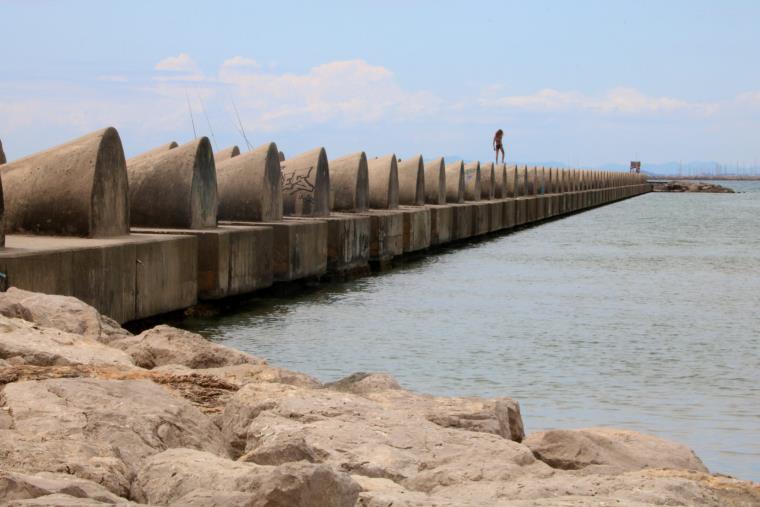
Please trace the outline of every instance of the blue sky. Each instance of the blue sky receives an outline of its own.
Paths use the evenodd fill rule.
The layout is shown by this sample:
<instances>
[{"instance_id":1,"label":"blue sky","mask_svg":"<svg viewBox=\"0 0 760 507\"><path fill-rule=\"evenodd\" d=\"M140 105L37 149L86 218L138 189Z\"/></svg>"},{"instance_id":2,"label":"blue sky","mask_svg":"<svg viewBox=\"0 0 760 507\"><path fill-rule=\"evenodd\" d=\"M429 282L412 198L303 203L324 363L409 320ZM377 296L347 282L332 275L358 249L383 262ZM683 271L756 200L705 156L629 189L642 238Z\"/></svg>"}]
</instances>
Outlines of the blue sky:
<instances>
[{"instance_id":1,"label":"blue sky","mask_svg":"<svg viewBox=\"0 0 760 507\"><path fill-rule=\"evenodd\" d=\"M428 157L455 153L469 159L489 159L493 130L505 129L508 159L521 162L558 161L577 166L591 166L640 158L646 162L705 160L747 164L760 163L760 29L760 1L659 1L491 2L376 1L370 2L181 2L0 0L3 40L0 50L0 137L10 160L108 125L118 127L128 157L170 140L187 141L194 136L187 103L189 98L198 134L212 136L216 148L245 143L235 124L235 105L252 146L274 140L288 155L323 145L331 158L364 149L371 156L394 152L404 157L419 152Z\"/></svg>"}]
</instances>

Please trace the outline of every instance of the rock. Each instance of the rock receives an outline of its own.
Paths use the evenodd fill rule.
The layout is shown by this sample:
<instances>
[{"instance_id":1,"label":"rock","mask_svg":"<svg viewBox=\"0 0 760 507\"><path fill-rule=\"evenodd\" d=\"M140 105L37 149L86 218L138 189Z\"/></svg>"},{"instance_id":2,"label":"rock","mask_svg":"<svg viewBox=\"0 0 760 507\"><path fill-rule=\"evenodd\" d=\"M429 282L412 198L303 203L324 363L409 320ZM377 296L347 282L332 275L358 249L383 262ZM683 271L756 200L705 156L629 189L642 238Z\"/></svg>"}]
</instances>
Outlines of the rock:
<instances>
[{"instance_id":1,"label":"rock","mask_svg":"<svg viewBox=\"0 0 760 507\"><path fill-rule=\"evenodd\" d=\"M249 363L254 364L260 364L264 361L239 351L213 343L197 334L164 325L160 325L135 336L131 336L111 341L109 345L127 352L138 366L149 369L164 365L173 364L183 365L192 368L208 368Z\"/></svg>"},{"instance_id":2,"label":"rock","mask_svg":"<svg viewBox=\"0 0 760 507\"><path fill-rule=\"evenodd\" d=\"M576 430L553 430L529 435L524 442L533 452L536 457L555 468L570 470L577 470L589 467L608 467L616 471L629 471L650 468L669 468L707 472L706 467L690 449L682 445L632 431L602 427Z\"/></svg>"},{"instance_id":3,"label":"rock","mask_svg":"<svg viewBox=\"0 0 760 507\"><path fill-rule=\"evenodd\" d=\"M0 316L0 357L12 365L26 364L46 366L59 365L87 364L133 366L132 360L126 353L106 346L89 336L84 336L63 331L57 328L42 328L26 320Z\"/></svg>"},{"instance_id":4,"label":"rock","mask_svg":"<svg viewBox=\"0 0 760 507\"><path fill-rule=\"evenodd\" d=\"M713 193L736 193L731 189L717 184L703 183L670 181L668 182L655 182L653 185L653 191L658 192L690 192Z\"/></svg>"},{"instance_id":5,"label":"rock","mask_svg":"<svg viewBox=\"0 0 760 507\"><path fill-rule=\"evenodd\" d=\"M30 499L12 501L7 503L1 504L5 507L28 507L32 506L37 507L101 507L119 505L117 506L136 505L127 501L114 503L108 502L103 502L91 499L85 499L66 494L57 493L55 494L47 495Z\"/></svg>"},{"instance_id":6,"label":"rock","mask_svg":"<svg viewBox=\"0 0 760 507\"><path fill-rule=\"evenodd\" d=\"M194 505L229 505L234 498L236 504L249 506L352 507L358 498L359 486L346 474L337 472L325 465L316 465L305 463L295 463L274 467L236 462L207 453L186 449L172 449L151 457L140 470L132 489L132 498L149 504Z\"/></svg>"},{"instance_id":7,"label":"rock","mask_svg":"<svg viewBox=\"0 0 760 507\"><path fill-rule=\"evenodd\" d=\"M326 463L353 474L392 480L408 489L429 491L443 484L490 478L507 479L529 473L551 473L551 469L544 464L536 461L528 448L493 434L443 427L428 420L424 410L415 410L411 403L401 408L349 393L325 389L312 389L276 384L248 384L235 393L218 420L233 455L243 460L260 463L279 464L300 460Z\"/></svg>"},{"instance_id":8,"label":"rock","mask_svg":"<svg viewBox=\"0 0 760 507\"><path fill-rule=\"evenodd\" d=\"M6 502L42 498L51 495L66 495L80 500L87 499L96 502L115 504L119 503L128 504L127 500L112 493L104 487L92 481L81 479L71 475L42 472L35 474L25 474L7 471L0 471L0 498Z\"/></svg>"},{"instance_id":9,"label":"rock","mask_svg":"<svg viewBox=\"0 0 760 507\"><path fill-rule=\"evenodd\" d=\"M5 292L0 294L0 315L12 318L18 318L32 322L42 327L55 328L65 332L86 336L106 343L116 337L130 336L129 332L120 327L114 320L106 316L101 316L95 308L73 297L35 293L12 287Z\"/></svg>"},{"instance_id":10,"label":"rock","mask_svg":"<svg viewBox=\"0 0 760 507\"><path fill-rule=\"evenodd\" d=\"M183 447L202 450L225 456L227 452L221 433L211 420L186 401L173 396L161 387L147 380L111 380L76 378L17 382L5 385L2 402L12 417L10 429L0 430L0 456L5 469L23 473L62 472L99 483L117 495L126 496L135 473L147 457L170 448Z\"/></svg>"},{"instance_id":11,"label":"rock","mask_svg":"<svg viewBox=\"0 0 760 507\"><path fill-rule=\"evenodd\" d=\"M392 406L422 413L430 421L441 426L495 434L519 442L524 438L524 428L518 401L506 397L487 399L476 397L440 397L416 394L401 388L397 381L387 374L377 374L357 373L325 386L337 390L357 394L387 406Z\"/></svg>"},{"instance_id":12,"label":"rock","mask_svg":"<svg viewBox=\"0 0 760 507\"><path fill-rule=\"evenodd\" d=\"M179 375L192 373L212 376L240 387L252 383L259 383L264 382L316 388L321 386L320 382L314 378L306 374L271 366L262 361L256 364L243 364L213 368L201 368L193 369L185 366L171 364L155 368L153 371Z\"/></svg>"}]
</instances>

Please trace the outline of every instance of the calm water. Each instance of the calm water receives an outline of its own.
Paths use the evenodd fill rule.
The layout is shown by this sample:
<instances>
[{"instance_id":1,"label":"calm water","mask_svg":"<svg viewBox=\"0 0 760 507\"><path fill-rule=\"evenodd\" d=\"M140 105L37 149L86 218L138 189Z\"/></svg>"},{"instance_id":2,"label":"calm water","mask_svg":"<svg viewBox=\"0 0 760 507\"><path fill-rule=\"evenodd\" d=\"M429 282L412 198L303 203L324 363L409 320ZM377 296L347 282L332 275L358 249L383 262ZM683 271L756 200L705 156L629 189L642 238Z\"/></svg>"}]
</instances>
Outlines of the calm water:
<instances>
[{"instance_id":1,"label":"calm water","mask_svg":"<svg viewBox=\"0 0 760 507\"><path fill-rule=\"evenodd\" d=\"M232 314L212 319L184 321L183 325L218 341L269 359L272 364L307 372L327 382L359 370L391 372L406 387L422 392L451 395L512 396L520 401L527 430L611 425L652 433L687 444L694 449L711 470L760 481L760 182L726 183L743 194L650 194L515 233L441 252L383 274L343 284L328 285L293 297L250 300Z\"/></svg>"}]
</instances>

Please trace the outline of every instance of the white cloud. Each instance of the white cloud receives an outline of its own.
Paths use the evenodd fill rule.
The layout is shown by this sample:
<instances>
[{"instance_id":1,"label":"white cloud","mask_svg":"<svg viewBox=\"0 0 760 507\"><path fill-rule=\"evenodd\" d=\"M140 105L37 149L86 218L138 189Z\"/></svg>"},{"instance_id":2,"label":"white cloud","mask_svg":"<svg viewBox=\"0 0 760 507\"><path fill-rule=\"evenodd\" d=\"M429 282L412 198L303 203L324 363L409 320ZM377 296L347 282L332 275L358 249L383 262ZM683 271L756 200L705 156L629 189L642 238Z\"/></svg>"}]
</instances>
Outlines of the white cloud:
<instances>
[{"instance_id":1,"label":"white cloud","mask_svg":"<svg viewBox=\"0 0 760 507\"><path fill-rule=\"evenodd\" d=\"M584 111L611 114L616 113L627 114L670 113L678 111L685 111L704 114L710 114L717 110L718 105L713 103L693 103L678 99L667 97L651 97L633 88L619 87L610 90L601 96L591 96L575 91L561 91L549 88L541 90L531 95L519 95L484 98L480 101L484 105L497 106L507 108L543 112Z\"/></svg>"},{"instance_id":2,"label":"white cloud","mask_svg":"<svg viewBox=\"0 0 760 507\"><path fill-rule=\"evenodd\" d=\"M98 81L113 82L127 82L128 80L126 76L118 75L101 75L96 78Z\"/></svg>"},{"instance_id":3,"label":"white cloud","mask_svg":"<svg viewBox=\"0 0 760 507\"><path fill-rule=\"evenodd\" d=\"M155 65L154 69L160 71L187 72L198 73L198 66L190 57L187 53L181 53L175 57L174 56L165 58L161 60Z\"/></svg>"},{"instance_id":4,"label":"white cloud","mask_svg":"<svg viewBox=\"0 0 760 507\"><path fill-rule=\"evenodd\" d=\"M760 107L760 91L749 91L741 94L737 96L736 102L742 105L746 105L754 107Z\"/></svg>"},{"instance_id":5,"label":"white cloud","mask_svg":"<svg viewBox=\"0 0 760 507\"><path fill-rule=\"evenodd\" d=\"M250 69L256 69L260 68L259 63L253 59L240 56L235 56L226 60L222 64L222 68L231 68L242 67Z\"/></svg>"}]
</instances>

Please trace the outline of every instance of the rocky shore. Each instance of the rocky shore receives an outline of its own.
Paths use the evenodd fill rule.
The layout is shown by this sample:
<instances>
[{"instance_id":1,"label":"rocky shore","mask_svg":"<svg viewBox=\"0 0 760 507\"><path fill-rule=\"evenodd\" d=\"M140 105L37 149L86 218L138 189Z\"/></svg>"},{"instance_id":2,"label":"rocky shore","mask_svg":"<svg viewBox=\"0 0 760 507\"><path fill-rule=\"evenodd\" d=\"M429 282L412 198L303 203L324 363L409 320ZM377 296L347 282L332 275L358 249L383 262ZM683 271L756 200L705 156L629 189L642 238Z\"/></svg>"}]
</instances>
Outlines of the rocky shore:
<instances>
[{"instance_id":1,"label":"rocky shore","mask_svg":"<svg viewBox=\"0 0 760 507\"><path fill-rule=\"evenodd\" d=\"M67 506L136 505L207 506L554 506L661 505L740 506L760 505L760 485L710 473L693 452L682 445L630 431L602 428L525 433L518 402L509 398L460 398L427 396L407 391L388 375L359 373L326 385L307 375L271 366L261 359L213 343L196 334L161 325L134 336L75 298L30 293L12 288L0 296L0 500L3 505Z\"/></svg>"},{"instance_id":2,"label":"rocky shore","mask_svg":"<svg viewBox=\"0 0 760 507\"><path fill-rule=\"evenodd\" d=\"M653 182L653 192L686 192L709 193L736 193L732 189L716 184L700 182L680 181L670 181L666 182Z\"/></svg>"}]
</instances>

